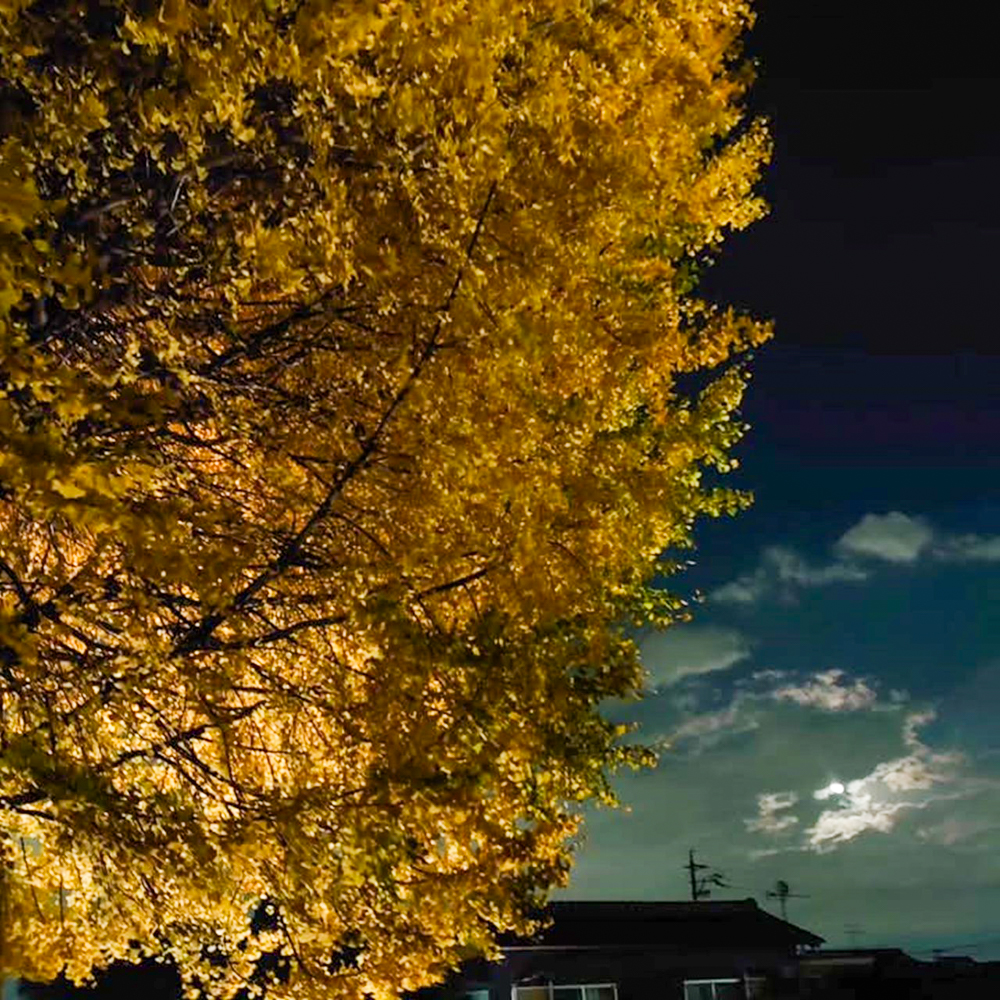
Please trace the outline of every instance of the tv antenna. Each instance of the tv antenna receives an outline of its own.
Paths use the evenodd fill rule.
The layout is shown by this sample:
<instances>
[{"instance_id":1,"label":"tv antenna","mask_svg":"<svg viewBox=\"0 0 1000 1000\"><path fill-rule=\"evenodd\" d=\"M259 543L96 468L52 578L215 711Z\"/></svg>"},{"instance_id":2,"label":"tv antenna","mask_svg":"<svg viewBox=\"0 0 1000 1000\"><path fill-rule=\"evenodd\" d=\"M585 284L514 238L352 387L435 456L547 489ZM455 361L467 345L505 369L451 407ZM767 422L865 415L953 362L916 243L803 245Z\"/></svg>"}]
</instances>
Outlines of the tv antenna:
<instances>
[{"instance_id":1,"label":"tv antenna","mask_svg":"<svg viewBox=\"0 0 1000 1000\"><path fill-rule=\"evenodd\" d=\"M710 886L722 888L729 888L722 873L714 870L708 865L696 862L693 848L689 852L689 862L683 867L688 870L689 876L691 896L692 900L707 899L711 894ZM698 871L707 871L706 875L699 875Z\"/></svg>"},{"instance_id":2,"label":"tv antenna","mask_svg":"<svg viewBox=\"0 0 1000 1000\"><path fill-rule=\"evenodd\" d=\"M844 930L851 943L852 948L856 947L858 937L864 935L864 931L858 923L848 923L844 925Z\"/></svg>"},{"instance_id":3,"label":"tv antenna","mask_svg":"<svg viewBox=\"0 0 1000 1000\"><path fill-rule=\"evenodd\" d=\"M766 891L766 897L778 899L780 907L782 920L787 920L787 900L790 898L809 898L808 894L799 894L791 892L789 883L783 880L777 880L775 884L775 889Z\"/></svg>"}]
</instances>

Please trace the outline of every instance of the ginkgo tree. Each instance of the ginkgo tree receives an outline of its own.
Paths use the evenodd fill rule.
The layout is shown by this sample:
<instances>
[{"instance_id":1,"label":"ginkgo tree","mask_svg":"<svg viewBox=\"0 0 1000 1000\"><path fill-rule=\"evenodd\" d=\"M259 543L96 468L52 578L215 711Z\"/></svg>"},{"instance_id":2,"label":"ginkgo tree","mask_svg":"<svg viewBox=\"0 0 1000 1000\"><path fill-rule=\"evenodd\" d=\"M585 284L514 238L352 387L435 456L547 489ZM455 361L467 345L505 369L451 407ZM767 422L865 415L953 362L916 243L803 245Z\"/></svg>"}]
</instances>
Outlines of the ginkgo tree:
<instances>
[{"instance_id":1,"label":"ginkgo tree","mask_svg":"<svg viewBox=\"0 0 1000 1000\"><path fill-rule=\"evenodd\" d=\"M0 905L0 969L9 976L82 978L111 960L157 953L174 962L189 985L222 997L251 984L260 953L282 953L289 971L273 995L386 999L437 980L466 955L490 950L499 931L526 929L531 909L567 877L581 802L612 799L607 776L617 765L646 761L599 712L602 699L637 694L644 676L628 627L683 616L683 603L649 586L666 550L686 546L696 517L738 510L747 499L704 475L731 467L747 349L767 338L768 327L696 297L693 276L725 236L763 213L754 186L769 149L765 128L742 108L751 73L738 48L752 12L738 0L0 0ZM247 936L264 900L274 916Z\"/></svg>"}]
</instances>

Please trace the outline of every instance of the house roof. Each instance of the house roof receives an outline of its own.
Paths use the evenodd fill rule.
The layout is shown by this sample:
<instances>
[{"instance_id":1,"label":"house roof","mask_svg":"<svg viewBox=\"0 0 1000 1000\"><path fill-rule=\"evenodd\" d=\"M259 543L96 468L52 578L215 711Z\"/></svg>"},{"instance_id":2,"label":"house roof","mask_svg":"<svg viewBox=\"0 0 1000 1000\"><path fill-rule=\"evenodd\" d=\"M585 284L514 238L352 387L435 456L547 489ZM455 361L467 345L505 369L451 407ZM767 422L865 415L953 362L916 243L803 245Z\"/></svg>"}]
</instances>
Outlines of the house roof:
<instances>
[{"instance_id":1,"label":"house roof","mask_svg":"<svg viewBox=\"0 0 1000 1000\"><path fill-rule=\"evenodd\" d=\"M529 940L508 939L502 943L505 950L647 946L667 948L768 947L785 947L799 945L818 946L825 939L761 910L753 899L735 901L707 902L556 901L549 904L545 912L552 922Z\"/></svg>"},{"instance_id":2,"label":"house roof","mask_svg":"<svg viewBox=\"0 0 1000 1000\"><path fill-rule=\"evenodd\" d=\"M812 971L828 972L833 969L845 969L861 967L870 968L877 966L909 964L919 964L916 959L897 948L861 948L859 949L824 949L815 951L802 958L801 967L807 974Z\"/></svg>"}]
</instances>

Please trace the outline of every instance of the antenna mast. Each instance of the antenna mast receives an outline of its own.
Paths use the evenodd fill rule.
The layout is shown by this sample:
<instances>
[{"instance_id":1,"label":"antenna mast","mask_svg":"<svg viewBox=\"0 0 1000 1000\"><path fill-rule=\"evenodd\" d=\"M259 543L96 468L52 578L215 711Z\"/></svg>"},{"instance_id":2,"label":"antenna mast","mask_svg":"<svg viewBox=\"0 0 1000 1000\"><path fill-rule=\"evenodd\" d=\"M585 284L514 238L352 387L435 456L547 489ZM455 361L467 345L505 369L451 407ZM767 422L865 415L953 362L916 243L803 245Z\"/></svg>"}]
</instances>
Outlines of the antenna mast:
<instances>
[{"instance_id":1,"label":"antenna mast","mask_svg":"<svg viewBox=\"0 0 1000 1000\"><path fill-rule=\"evenodd\" d=\"M791 892L789 884L783 880L777 880L775 884L775 889L766 891L766 897L778 899L780 907L782 920L787 920L787 900L790 898L809 898L807 894L797 894Z\"/></svg>"}]
</instances>

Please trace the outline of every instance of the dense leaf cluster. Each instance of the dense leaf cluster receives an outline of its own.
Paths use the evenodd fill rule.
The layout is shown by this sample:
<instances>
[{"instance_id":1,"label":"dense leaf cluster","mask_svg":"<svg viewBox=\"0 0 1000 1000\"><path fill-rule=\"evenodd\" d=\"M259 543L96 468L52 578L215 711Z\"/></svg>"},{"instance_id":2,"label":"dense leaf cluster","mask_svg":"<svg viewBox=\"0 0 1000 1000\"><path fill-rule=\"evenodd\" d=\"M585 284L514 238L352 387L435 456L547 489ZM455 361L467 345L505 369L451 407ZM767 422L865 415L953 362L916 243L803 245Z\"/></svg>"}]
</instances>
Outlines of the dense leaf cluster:
<instances>
[{"instance_id":1,"label":"dense leaf cluster","mask_svg":"<svg viewBox=\"0 0 1000 1000\"><path fill-rule=\"evenodd\" d=\"M0 837L0 969L32 977L85 977L95 964L165 950L183 976L223 995L259 986L259 954L281 952L287 972L272 990L300 997L389 997L432 981L471 950L487 949L567 874L580 802L609 797L608 769L643 759L597 711L602 699L637 693L643 674L624 624L683 616L682 604L648 588L663 549L686 545L694 518L739 509L746 497L703 484L705 468L729 469L744 373L730 362L769 331L693 296L697 266L724 236L762 213L752 188L768 149L762 125L740 121L748 75L737 49L750 12L734 0L0 0ZM246 937L260 900L275 900L281 918ZM687 394L678 379L706 371L701 390Z\"/></svg>"}]
</instances>

